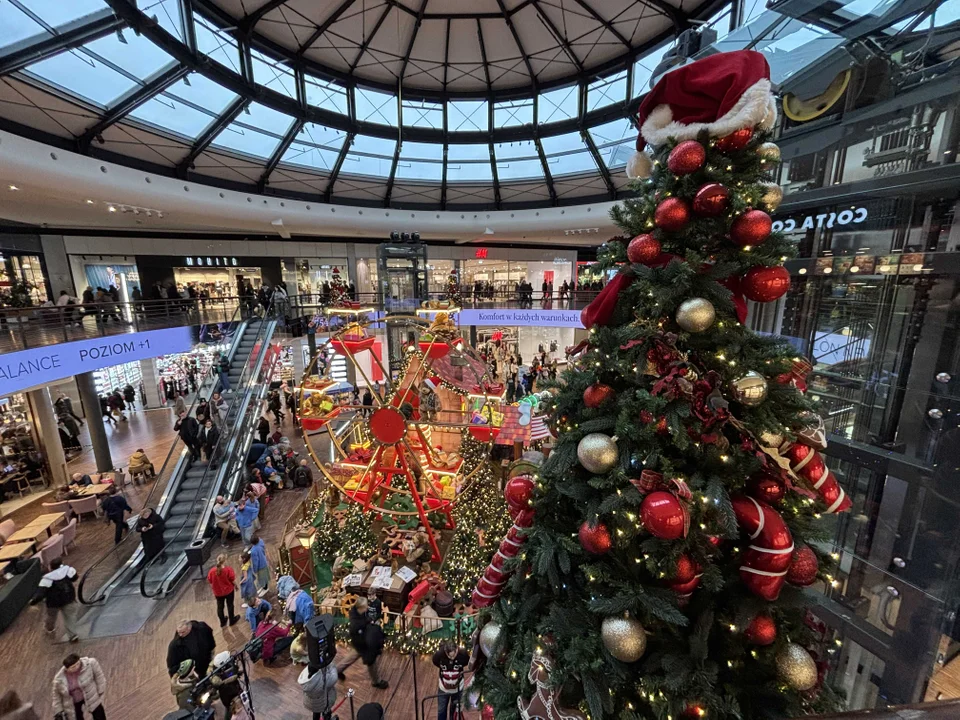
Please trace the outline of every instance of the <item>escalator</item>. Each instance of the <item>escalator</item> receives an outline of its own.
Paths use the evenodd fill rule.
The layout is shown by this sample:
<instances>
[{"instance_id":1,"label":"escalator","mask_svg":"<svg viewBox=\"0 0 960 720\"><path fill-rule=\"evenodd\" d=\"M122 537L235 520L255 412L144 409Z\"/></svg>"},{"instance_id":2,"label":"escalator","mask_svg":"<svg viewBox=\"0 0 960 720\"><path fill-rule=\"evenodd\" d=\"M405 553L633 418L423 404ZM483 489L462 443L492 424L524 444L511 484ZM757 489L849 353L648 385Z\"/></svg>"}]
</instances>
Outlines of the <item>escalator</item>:
<instances>
[{"instance_id":1,"label":"escalator","mask_svg":"<svg viewBox=\"0 0 960 720\"><path fill-rule=\"evenodd\" d=\"M155 607L154 603L144 603L141 594L154 597L174 586L186 569L184 550L208 529L211 504L222 487L234 494L239 484L252 430L245 432L252 412L258 415L262 398L266 391L276 353L269 344L277 323L267 312L267 318L240 322L228 351L231 392L223 394L228 406L220 421L220 440L213 456L220 462L192 461L188 450L177 437L143 507L154 507L165 521L164 540L166 561L146 563L138 532L129 532L121 543L106 553L85 572L78 588L78 596L82 604L97 606L85 614L81 626L89 638L136 632L146 622ZM210 397L220 383L213 367L200 380L196 397ZM187 412L195 416L196 399Z\"/></svg>"}]
</instances>

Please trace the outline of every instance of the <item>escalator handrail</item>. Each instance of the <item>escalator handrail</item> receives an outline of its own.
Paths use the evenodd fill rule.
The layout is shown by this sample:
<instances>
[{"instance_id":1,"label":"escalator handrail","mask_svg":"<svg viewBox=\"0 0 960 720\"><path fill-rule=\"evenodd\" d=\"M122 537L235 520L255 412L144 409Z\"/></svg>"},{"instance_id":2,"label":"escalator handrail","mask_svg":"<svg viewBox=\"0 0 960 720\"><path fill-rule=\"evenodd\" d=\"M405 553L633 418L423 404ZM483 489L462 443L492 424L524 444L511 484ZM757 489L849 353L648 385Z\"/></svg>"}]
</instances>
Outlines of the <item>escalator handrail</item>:
<instances>
[{"instance_id":1,"label":"escalator handrail","mask_svg":"<svg viewBox=\"0 0 960 720\"><path fill-rule=\"evenodd\" d=\"M109 587L114 576L129 564L130 560L136 555L140 542L135 532L130 531L121 541L103 554L83 573L79 582L77 594L81 604L88 605L97 603L105 599L106 595L105 589ZM183 449L180 438L176 436L151 488L143 503L143 507L154 506L155 495L169 466L171 475L167 478L167 482L161 495L161 499L174 478L176 464L182 459ZM106 582L96 591L96 597L86 597L84 591L92 572L109 559L129 552L127 559L118 562L117 567ZM187 415L193 415L203 387L209 379L213 379L215 388L219 370L211 364L198 383L198 389L193 400L187 410ZM247 325L241 323L227 351L228 357L232 360ZM238 307L235 311L231 322L241 321L242 307Z\"/></svg>"},{"instance_id":2,"label":"escalator handrail","mask_svg":"<svg viewBox=\"0 0 960 720\"><path fill-rule=\"evenodd\" d=\"M254 352L259 347L258 357L252 367L248 357L245 361L243 371L238 381L236 390L227 410L227 417L236 405L239 410L235 421L240 427L222 428L214 454L216 456L224 450L227 443L233 443L232 449L236 448L235 440L242 437L243 424L247 419L244 409L257 389L264 362L269 352L268 330L275 326L274 307L272 302L264 314L253 343ZM141 571L139 584L141 596L148 598L154 598L166 593L166 576L176 568L176 563L172 564L169 572L159 579L156 590L151 592L146 588L150 570L180 536L188 525L188 513L174 532L165 543L162 551L144 565ZM223 452L220 463L214 470L208 463L205 467L203 474L191 500L194 505L199 502L210 472L218 473L222 470L228 470L233 459L233 454ZM208 516L202 514L198 521L202 523L209 520ZM240 388L245 388L241 394Z\"/></svg>"}]
</instances>

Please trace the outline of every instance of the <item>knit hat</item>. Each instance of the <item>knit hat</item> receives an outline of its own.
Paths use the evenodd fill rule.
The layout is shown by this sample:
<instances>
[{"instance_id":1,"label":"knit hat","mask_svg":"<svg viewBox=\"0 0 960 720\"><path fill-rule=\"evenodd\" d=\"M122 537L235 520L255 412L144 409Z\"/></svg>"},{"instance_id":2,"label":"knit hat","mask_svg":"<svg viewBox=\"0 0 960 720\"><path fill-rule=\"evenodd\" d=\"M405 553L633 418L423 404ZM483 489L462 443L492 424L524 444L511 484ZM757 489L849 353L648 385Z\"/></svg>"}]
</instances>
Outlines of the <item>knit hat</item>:
<instances>
[{"instance_id":1,"label":"knit hat","mask_svg":"<svg viewBox=\"0 0 960 720\"><path fill-rule=\"evenodd\" d=\"M757 126L768 129L776 122L777 112L771 89L769 66L764 56L757 51L744 50L711 55L665 74L640 105L637 118L640 129L636 147L637 151L627 164L627 175L632 178L648 177L653 163L643 150L647 144L658 146L672 138L679 141L695 139L701 131L707 130L712 137L723 137L739 129Z\"/></svg>"},{"instance_id":2,"label":"knit hat","mask_svg":"<svg viewBox=\"0 0 960 720\"><path fill-rule=\"evenodd\" d=\"M192 659L188 659L181 662L178 669L178 673L179 677L183 678L190 673L194 666L194 662Z\"/></svg>"},{"instance_id":3,"label":"knit hat","mask_svg":"<svg viewBox=\"0 0 960 720\"><path fill-rule=\"evenodd\" d=\"M227 651L223 651L214 656L213 662L215 667L220 667L226 664L231 659L231 654Z\"/></svg>"}]
</instances>

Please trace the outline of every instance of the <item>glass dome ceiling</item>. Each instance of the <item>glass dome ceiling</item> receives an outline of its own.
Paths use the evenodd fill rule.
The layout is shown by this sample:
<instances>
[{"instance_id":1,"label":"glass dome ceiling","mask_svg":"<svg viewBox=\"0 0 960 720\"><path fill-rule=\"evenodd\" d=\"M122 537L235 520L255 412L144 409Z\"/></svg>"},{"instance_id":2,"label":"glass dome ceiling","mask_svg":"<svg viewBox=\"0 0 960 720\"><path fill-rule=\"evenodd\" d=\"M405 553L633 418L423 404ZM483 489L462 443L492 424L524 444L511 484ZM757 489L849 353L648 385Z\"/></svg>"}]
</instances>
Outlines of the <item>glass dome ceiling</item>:
<instances>
[{"instance_id":1,"label":"glass dome ceiling","mask_svg":"<svg viewBox=\"0 0 960 720\"><path fill-rule=\"evenodd\" d=\"M349 204L413 208L488 209L572 204L615 199L628 192L624 169L638 134L631 119L663 54L692 18L715 27L722 41L729 31L730 5L669 0L472 0L467 11L460 0L69 0L0 0L0 127L51 144L154 172L246 191ZM782 16L764 11L762 0L746 0L744 19ZM800 45L839 37L791 20L812 37Z\"/></svg>"}]
</instances>

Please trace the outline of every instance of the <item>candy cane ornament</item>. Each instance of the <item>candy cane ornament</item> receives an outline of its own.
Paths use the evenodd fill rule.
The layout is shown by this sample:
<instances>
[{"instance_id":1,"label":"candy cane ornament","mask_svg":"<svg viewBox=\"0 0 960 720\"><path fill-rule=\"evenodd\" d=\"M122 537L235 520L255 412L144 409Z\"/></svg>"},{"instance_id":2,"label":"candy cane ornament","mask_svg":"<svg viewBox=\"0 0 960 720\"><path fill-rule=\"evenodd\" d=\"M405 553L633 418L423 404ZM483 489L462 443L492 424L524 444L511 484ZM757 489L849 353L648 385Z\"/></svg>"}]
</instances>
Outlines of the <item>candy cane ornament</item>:
<instances>
[{"instance_id":1,"label":"candy cane ornament","mask_svg":"<svg viewBox=\"0 0 960 720\"><path fill-rule=\"evenodd\" d=\"M821 498L828 506L825 512L830 513L837 513L847 511L852 506L852 502L827 466L819 452L813 448L799 442L790 446L783 454L790 460L790 466L794 473L808 484Z\"/></svg>"},{"instance_id":2,"label":"candy cane ornament","mask_svg":"<svg viewBox=\"0 0 960 720\"><path fill-rule=\"evenodd\" d=\"M734 512L741 530L748 535L751 543L747 551L743 554L740 569L741 578L752 593L768 601L776 600L785 581L794 548L792 536L786 524L778 512L768 505L746 496L737 496L731 499Z\"/></svg>"},{"instance_id":3,"label":"candy cane ornament","mask_svg":"<svg viewBox=\"0 0 960 720\"><path fill-rule=\"evenodd\" d=\"M517 513L514 522L478 583L472 594L471 604L477 608L489 607L498 599L507 580L513 572L504 570L504 565L507 560L516 557L526 540L526 535L523 531L532 526L534 515L534 510L525 510Z\"/></svg>"}]
</instances>

